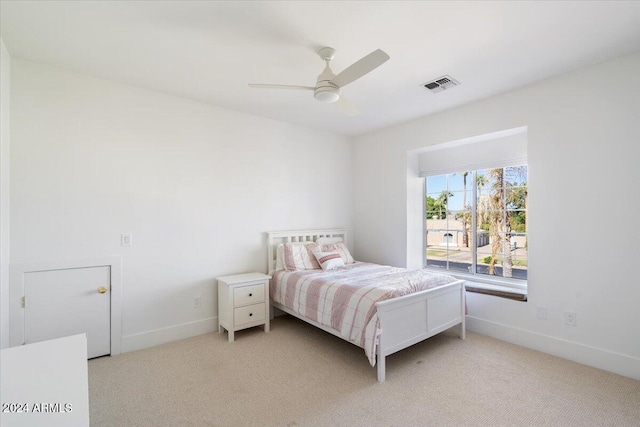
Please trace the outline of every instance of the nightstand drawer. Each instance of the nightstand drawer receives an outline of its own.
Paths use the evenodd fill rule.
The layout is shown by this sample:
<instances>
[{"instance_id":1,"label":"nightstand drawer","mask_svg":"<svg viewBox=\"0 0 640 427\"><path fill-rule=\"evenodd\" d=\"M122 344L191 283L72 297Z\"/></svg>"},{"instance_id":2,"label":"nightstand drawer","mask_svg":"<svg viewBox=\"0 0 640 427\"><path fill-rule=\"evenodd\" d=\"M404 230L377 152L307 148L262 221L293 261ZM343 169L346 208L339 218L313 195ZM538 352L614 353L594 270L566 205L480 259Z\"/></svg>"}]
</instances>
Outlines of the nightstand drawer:
<instances>
[{"instance_id":1,"label":"nightstand drawer","mask_svg":"<svg viewBox=\"0 0 640 427\"><path fill-rule=\"evenodd\" d=\"M265 284L257 284L257 285L238 287L233 290L234 307L237 307L261 302L265 302Z\"/></svg>"},{"instance_id":2,"label":"nightstand drawer","mask_svg":"<svg viewBox=\"0 0 640 427\"><path fill-rule=\"evenodd\" d=\"M266 310L265 303L256 304L237 308L234 309L234 325L237 327L243 324L252 323L258 321L263 321L266 317Z\"/></svg>"}]
</instances>

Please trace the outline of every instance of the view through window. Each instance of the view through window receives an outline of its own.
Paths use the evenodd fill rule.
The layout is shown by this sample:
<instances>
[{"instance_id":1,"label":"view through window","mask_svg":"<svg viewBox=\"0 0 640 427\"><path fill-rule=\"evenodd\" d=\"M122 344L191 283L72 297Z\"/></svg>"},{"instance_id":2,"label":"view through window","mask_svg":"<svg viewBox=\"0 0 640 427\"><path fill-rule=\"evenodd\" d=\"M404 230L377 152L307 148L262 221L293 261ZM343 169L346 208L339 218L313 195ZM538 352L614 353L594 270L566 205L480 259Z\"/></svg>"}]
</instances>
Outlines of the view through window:
<instances>
[{"instance_id":1,"label":"view through window","mask_svg":"<svg viewBox=\"0 0 640 427\"><path fill-rule=\"evenodd\" d=\"M528 267L527 244L527 165L469 171L426 177L426 266L445 269L452 273L460 272L520 280L526 280Z\"/></svg>"}]
</instances>

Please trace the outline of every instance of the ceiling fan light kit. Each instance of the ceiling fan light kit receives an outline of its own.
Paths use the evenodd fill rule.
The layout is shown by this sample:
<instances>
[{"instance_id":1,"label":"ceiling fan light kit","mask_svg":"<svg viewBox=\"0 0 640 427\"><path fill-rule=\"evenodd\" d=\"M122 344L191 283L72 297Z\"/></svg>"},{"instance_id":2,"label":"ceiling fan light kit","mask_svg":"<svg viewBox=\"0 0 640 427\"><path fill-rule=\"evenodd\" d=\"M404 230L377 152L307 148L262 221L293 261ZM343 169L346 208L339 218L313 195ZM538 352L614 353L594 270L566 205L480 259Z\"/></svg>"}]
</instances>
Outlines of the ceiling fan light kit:
<instances>
[{"instance_id":1,"label":"ceiling fan light kit","mask_svg":"<svg viewBox=\"0 0 640 427\"><path fill-rule=\"evenodd\" d=\"M315 88L314 92L314 96L318 101L328 103L332 103L338 101L340 98L340 90L336 87L328 85L326 86L322 86Z\"/></svg>"},{"instance_id":2,"label":"ceiling fan light kit","mask_svg":"<svg viewBox=\"0 0 640 427\"><path fill-rule=\"evenodd\" d=\"M335 49L328 47L324 47L318 51L319 56L325 61L326 65L322 73L318 76L315 87L290 85L264 84L249 84L249 87L256 88L286 89L313 90L315 99L321 102L328 103L342 102L336 104L343 112L349 116L354 116L359 113L355 107L348 102L345 98L341 96L341 88L367 74L387 61L389 57L386 53L379 49L362 58L347 68L337 75L333 73L330 67L330 62L333 58L335 53Z\"/></svg>"},{"instance_id":3,"label":"ceiling fan light kit","mask_svg":"<svg viewBox=\"0 0 640 427\"><path fill-rule=\"evenodd\" d=\"M314 91L314 96L318 101L328 103L332 103L337 101L340 99L340 95L339 90L331 88L319 88Z\"/></svg>"}]
</instances>

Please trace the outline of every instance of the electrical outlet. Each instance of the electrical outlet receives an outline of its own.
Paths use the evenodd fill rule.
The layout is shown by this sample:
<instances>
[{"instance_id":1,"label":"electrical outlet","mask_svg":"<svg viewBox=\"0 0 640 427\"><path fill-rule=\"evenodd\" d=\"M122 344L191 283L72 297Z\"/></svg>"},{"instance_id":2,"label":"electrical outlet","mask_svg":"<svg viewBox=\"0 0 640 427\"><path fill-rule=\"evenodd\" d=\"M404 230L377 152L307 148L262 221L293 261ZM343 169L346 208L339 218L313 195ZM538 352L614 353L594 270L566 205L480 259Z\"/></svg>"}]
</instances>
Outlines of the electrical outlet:
<instances>
[{"instance_id":1,"label":"electrical outlet","mask_svg":"<svg viewBox=\"0 0 640 427\"><path fill-rule=\"evenodd\" d=\"M576 313L574 312L568 312L568 311L564 313L564 321L566 325L576 326Z\"/></svg>"},{"instance_id":2,"label":"electrical outlet","mask_svg":"<svg viewBox=\"0 0 640 427\"><path fill-rule=\"evenodd\" d=\"M202 297L198 296L194 298L193 306L194 308L198 308L201 307L201 298Z\"/></svg>"},{"instance_id":3,"label":"electrical outlet","mask_svg":"<svg viewBox=\"0 0 640 427\"><path fill-rule=\"evenodd\" d=\"M537 306L537 309L536 314L538 319L545 320L547 319L547 313L548 315L547 307L545 307Z\"/></svg>"}]
</instances>

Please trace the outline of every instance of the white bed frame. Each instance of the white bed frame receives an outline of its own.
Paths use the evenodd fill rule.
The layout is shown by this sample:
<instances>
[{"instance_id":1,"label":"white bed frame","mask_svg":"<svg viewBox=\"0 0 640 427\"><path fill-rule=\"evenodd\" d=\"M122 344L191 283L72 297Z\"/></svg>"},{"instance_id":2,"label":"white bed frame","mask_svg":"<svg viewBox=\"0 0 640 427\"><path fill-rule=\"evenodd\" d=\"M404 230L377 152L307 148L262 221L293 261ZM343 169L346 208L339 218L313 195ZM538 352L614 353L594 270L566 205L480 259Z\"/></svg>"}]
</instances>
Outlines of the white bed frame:
<instances>
[{"instance_id":1,"label":"white bed frame","mask_svg":"<svg viewBox=\"0 0 640 427\"><path fill-rule=\"evenodd\" d=\"M377 353L377 377L380 382L385 381L385 358L389 355L422 341L454 326L460 325L460 338L465 339L465 287L463 279L447 285L376 303L380 327L382 331L378 338ZM347 243L347 229L325 229L323 230L309 230L268 232L268 264L270 274L275 268L276 246L280 243L314 241L321 237L341 237ZM280 304L271 301L272 306L330 333L342 338L336 331L309 319L305 318Z\"/></svg>"}]
</instances>

